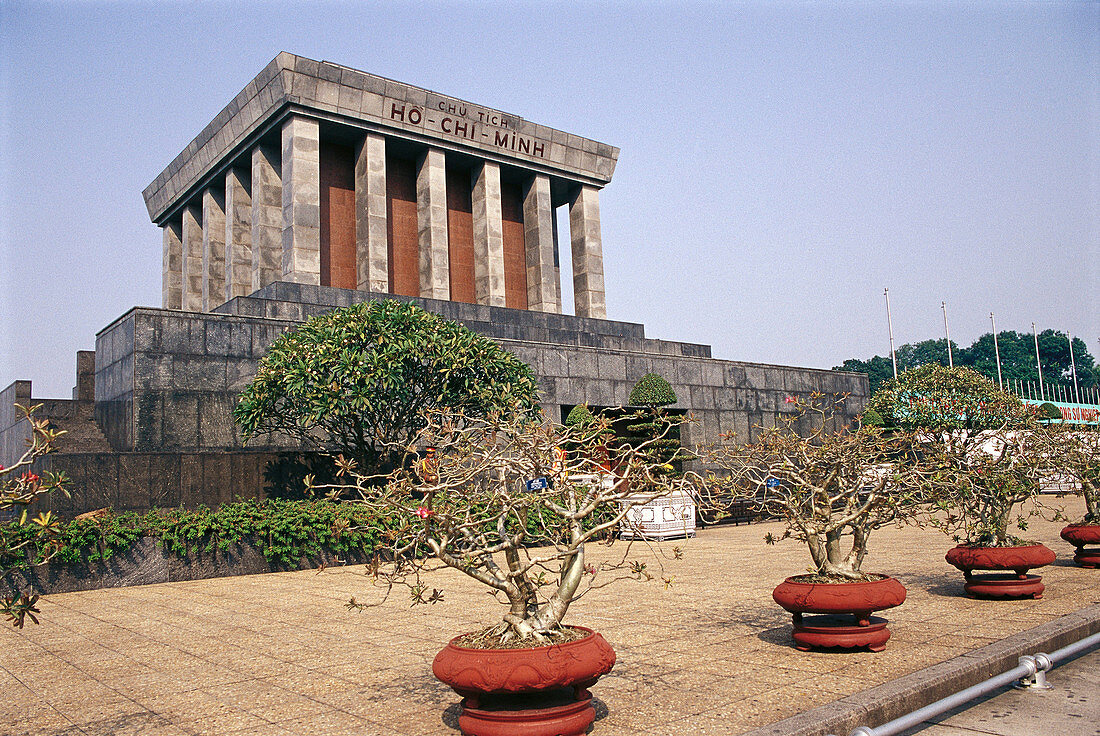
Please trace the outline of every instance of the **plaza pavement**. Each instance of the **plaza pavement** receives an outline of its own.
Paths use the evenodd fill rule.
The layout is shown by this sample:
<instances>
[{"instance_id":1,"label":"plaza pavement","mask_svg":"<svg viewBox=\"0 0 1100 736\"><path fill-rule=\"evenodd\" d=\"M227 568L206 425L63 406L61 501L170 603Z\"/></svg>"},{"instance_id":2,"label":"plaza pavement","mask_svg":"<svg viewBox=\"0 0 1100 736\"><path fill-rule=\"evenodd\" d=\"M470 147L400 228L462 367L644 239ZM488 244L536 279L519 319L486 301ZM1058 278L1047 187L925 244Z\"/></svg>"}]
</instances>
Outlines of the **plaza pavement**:
<instances>
[{"instance_id":1,"label":"plaza pavement","mask_svg":"<svg viewBox=\"0 0 1100 736\"><path fill-rule=\"evenodd\" d=\"M407 595L395 595L380 607L358 612L343 607L351 596L370 602L379 596L360 566L172 583L51 595L41 600L41 625L0 629L0 734L144 734L321 735L379 734L455 735L459 697L433 678L429 665L449 637L497 621L503 610L480 586L449 570L427 581L445 592L442 604L410 607ZM1057 537L1061 524L1034 520L1027 534L1057 551L1058 562L1042 571L1048 590L1043 600L979 601L962 597L962 576L942 559L952 542L935 529L884 529L874 533L864 570L892 573L909 588L906 604L887 613L893 635L884 652L803 653L792 647L789 616L771 601L771 589L787 575L802 573L810 560L804 546L790 540L768 548L761 537L781 528L775 523L705 529L694 540L666 542L663 568L648 560L653 582L620 581L576 601L566 620L598 629L617 650L618 664L592 689L598 704L593 736L722 735L740 734L851 695L977 649L1100 602L1100 572L1071 566L1072 548ZM626 543L589 548L593 560L621 556ZM1072 517L1084 512L1079 498L1058 500ZM645 559L645 551L636 544L630 556ZM673 559L675 546L683 547L683 559Z\"/></svg>"}]
</instances>

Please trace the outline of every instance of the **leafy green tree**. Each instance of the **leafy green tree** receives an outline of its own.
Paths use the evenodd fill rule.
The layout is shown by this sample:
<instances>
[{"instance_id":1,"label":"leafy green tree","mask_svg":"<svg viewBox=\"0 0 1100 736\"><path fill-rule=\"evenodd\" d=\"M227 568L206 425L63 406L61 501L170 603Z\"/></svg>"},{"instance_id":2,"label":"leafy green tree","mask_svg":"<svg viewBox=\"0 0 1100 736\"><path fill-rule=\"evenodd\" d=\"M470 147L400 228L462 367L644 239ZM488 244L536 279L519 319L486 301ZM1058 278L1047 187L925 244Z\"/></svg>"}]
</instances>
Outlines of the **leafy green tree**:
<instances>
[{"instance_id":1,"label":"leafy green tree","mask_svg":"<svg viewBox=\"0 0 1100 736\"><path fill-rule=\"evenodd\" d=\"M312 319L274 342L233 413L247 441L261 434L282 433L318 449L337 451L354 461L364 474L384 472L401 461L404 450L432 413L447 411L475 418L496 414L538 417L537 382L529 367L491 340L412 304L388 300L335 310Z\"/></svg>"},{"instance_id":2,"label":"leafy green tree","mask_svg":"<svg viewBox=\"0 0 1100 736\"><path fill-rule=\"evenodd\" d=\"M955 366L970 368L993 381L997 380L996 352L999 348L1002 379L1007 388L1019 381L1038 385L1039 377L1036 369L1034 334L1002 331L997 334L997 345L995 349L992 333L983 334L969 347L961 348L952 342L952 355ZM1046 330L1038 334L1040 360L1045 385L1059 387L1068 396L1072 395L1073 380L1067 335L1060 331ZM895 352L899 372L930 364L949 365L946 340L938 339L902 345ZM872 394L884 383L893 377L893 368L890 356L875 356L867 360L849 359L833 369L867 373ZM1073 337L1073 358L1076 365L1078 387L1082 389L1100 385L1100 372L1084 341Z\"/></svg>"}]
</instances>

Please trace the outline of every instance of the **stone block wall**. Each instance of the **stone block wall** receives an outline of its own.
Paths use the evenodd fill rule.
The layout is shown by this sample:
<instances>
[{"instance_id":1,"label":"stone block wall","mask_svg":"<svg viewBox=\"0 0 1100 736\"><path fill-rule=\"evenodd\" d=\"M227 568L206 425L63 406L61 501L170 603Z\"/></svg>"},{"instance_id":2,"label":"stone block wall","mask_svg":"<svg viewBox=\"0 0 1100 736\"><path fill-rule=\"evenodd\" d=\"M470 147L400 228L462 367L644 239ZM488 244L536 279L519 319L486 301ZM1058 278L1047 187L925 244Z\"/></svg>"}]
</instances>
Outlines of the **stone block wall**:
<instances>
[{"instance_id":1,"label":"stone block wall","mask_svg":"<svg viewBox=\"0 0 1100 736\"><path fill-rule=\"evenodd\" d=\"M240 498L265 498L265 470L276 455L262 452L204 452L188 453L170 452L136 453L99 452L95 453L62 453L49 455L36 462L36 469L64 472L69 479L66 487L70 492L70 497L55 493L41 500L34 508L41 510L53 510L65 519L93 509L108 508L118 511L142 511L156 507L194 507L201 504L216 505Z\"/></svg>"},{"instance_id":2,"label":"stone block wall","mask_svg":"<svg viewBox=\"0 0 1100 736\"><path fill-rule=\"evenodd\" d=\"M97 414L114 450L139 452L237 450L245 448L230 415L240 393L248 385L269 345L277 336L305 320L334 308L386 297L376 293L276 281L248 297L237 297L210 314L136 307L99 334L97 339L96 370ZM657 372L670 381L680 401L672 408L693 412L699 421L688 431L690 442L714 442L725 432L748 438L753 425L769 426L787 410L787 396L805 396L814 391L850 394L848 414L857 414L867 397L867 379L860 374L714 360L707 345L647 339L640 324L419 298L403 298L490 337L528 363L539 378L542 403L549 417L561 421L563 409L583 402L596 407L626 405L632 385L645 373ZM295 445L281 438L260 438L248 447L254 450L290 449Z\"/></svg>"},{"instance_id":3,"label":"stone block wall","mask_svg":"<svg viewBox=\"0 0 1100 736\"><path fill-rule=\"evenodd\" d=\"M0 392L0 464L9 467L14 464L27 448L27 442L31 436L30 426L20 411L15 408L14 403L29 407L32 403L31 399L32 381L21 380L14 382Z\"/></svg>"},{"instance_id":4,"label":"stone block wall","mask_svg":"<svg viewBox=\"0 0 1100 736\"><path fill-rule=\"evenodd\" d=\"M102 507L139 510L157 506L216 504L238 497L264 497L264 470L280 451L302 449L286 437L262 437L245 446L230 414L273 340L310 317L353 303L388 298L376 293L276 281L247 297L236 297L212 313L134 307L97 335L93 375L88 352L78 359L77 400L46 400L42 413L73 432L57 453L40 460L36 468L65 472L71 479L72 500L59 495L43 504L66 516ZM641 324L401 296L491 338L531 366L537 377L546 416L560 422L572 406L584 403L594 407L626 406L633 385L644 373L657 372L669 381L680 400L671 408L693 413L697 421L687 426L683 438L687 446L722 441L721 436L734 432L741 441L752 438L754 426L770 426L793 409L788 396L806 397L812 392L848 395L844 416L854 418L868 399L867 377L861 374L713 359L709 346L646 338ZM31 403L30 381L17 381L0 393L0 447L8 463L27 437L27 424L16 421L12 402Z\"/></svg>"},{"instance_id":5,"label":"stone block wall","mask_svg":"<svg viewBox=\"0 0 1100 736\"><path fill-rule=\"evenodd\" d=\"M259 361L273 340L298 323L282 319L259 319L220 314L206 314L157 309L135 308L96 335L96 415L113 449L120 451L156 452L213 449L237 449L243 446L230 415L239 395L253 378ZM285 442L267 441L263 447L291 447Z\"/></svg>"}]
</instances>

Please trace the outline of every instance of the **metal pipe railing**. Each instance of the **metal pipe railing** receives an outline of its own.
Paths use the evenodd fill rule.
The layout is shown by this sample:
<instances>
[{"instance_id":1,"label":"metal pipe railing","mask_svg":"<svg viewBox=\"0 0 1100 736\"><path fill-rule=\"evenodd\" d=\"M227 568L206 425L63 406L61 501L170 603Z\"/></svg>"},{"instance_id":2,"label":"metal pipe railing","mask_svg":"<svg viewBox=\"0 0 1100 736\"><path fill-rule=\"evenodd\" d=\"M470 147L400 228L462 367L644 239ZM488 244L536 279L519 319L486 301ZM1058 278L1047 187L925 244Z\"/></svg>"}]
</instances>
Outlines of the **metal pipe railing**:
<instances>
[{"instance_id":1,"label":"metal pipe railing","mask_svg":"<svg viewBox=\"0 0 1100 736\"><path fill-rule=\"evenodd\" d=\"M1051 654L1039 653L1021 656L1017 667L876 727L859 726L852 730L848 736L893 736L932 718L1016 681L1018 687L1030 689L1049 689L1045 674L1058 663L1079 653L1100 645L1100 632L1057 650Z\"/></svg>"}]
</instances>

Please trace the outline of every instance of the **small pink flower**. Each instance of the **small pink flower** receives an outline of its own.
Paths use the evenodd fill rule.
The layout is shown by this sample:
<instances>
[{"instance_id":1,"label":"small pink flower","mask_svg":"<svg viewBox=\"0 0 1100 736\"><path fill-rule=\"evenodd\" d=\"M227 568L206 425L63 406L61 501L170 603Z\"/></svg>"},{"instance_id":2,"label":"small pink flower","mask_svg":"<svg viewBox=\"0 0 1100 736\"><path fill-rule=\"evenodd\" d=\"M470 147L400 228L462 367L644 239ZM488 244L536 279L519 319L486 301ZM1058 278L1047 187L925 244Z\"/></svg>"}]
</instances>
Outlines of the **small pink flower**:
<instances>
[{"instance_id":1,"label":"small pink flower","mask_svg":"<svg viewBox=\"0 0 1100 736\"><path fill-rule=\"evenodd\" d=\"M423 506L417 508L416 514L419 518L424 519L428 518L434 514L434 512Z\"/></svg>"},{"instance_id":2,"label":"small pink flower","mask_svg":"<svg viewBox=\"0 0 1100 736\"><path fill-rule=\"evenodd\" d=\"M789 396L785 398L785 403L789 403L788 404L797 402L797 398L794 396Z\"/></svg>"},{"instance_id":3,"label":"small pink flower","mask_svg":"<svg viewBox=\"0 0 1100 736\"><path fill-rule=\"evenodd\" d=\"M35 483L39 480L39 476L28 471L22 475L21 479L28 484Z\"/></svg>"}]
</instances>

